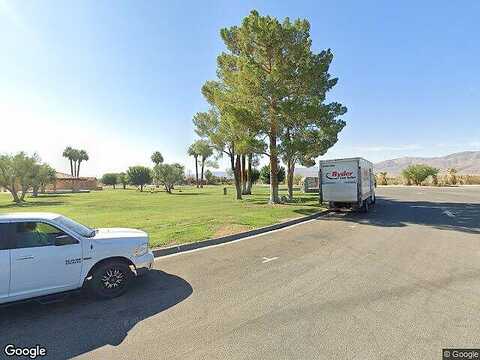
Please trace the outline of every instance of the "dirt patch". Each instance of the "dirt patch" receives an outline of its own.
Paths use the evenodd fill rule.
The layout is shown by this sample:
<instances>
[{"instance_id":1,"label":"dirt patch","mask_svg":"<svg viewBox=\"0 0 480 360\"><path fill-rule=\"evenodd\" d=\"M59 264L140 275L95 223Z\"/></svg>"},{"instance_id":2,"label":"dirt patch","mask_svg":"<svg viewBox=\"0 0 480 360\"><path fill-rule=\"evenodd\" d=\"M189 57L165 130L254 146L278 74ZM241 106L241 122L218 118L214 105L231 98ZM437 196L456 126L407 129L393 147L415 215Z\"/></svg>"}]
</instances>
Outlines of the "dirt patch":
<instances>
[{"instance_id":1,"label":"dirt patch","mask_svg":"<svg viewBox=\"0 0 480 360\"><path fill-rule=\"evenodd\" d=\"M251 227L245 225L235 224L230 224L228 225L224 225L218 228L215 232L213 236L216 237L220 237L235 234L246 231L251 230Z\"/></svg>"}]
</instances>

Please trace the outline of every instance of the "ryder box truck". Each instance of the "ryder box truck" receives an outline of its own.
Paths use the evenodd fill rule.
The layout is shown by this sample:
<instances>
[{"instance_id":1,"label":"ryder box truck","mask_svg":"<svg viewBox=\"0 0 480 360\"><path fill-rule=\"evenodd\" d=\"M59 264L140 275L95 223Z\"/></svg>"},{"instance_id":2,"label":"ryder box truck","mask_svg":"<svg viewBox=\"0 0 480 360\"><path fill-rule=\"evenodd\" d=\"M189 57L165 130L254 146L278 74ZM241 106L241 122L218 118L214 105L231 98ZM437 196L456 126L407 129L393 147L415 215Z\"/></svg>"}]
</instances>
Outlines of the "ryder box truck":
<instances>
[{"instance_id":1,"label":"ryder box truck","mask_svg":"<svg viewBox=\"0 0 480 360\"><path fill-rule=\"evenodd\" d=\"M362 158L346 158L344 159L321 160L319 166L319 189L320 203L327 202L330 209L343 208L350 208L367 212L370 206L375 203L375 180L372 163Z\"/></svg>"}]
</instances>

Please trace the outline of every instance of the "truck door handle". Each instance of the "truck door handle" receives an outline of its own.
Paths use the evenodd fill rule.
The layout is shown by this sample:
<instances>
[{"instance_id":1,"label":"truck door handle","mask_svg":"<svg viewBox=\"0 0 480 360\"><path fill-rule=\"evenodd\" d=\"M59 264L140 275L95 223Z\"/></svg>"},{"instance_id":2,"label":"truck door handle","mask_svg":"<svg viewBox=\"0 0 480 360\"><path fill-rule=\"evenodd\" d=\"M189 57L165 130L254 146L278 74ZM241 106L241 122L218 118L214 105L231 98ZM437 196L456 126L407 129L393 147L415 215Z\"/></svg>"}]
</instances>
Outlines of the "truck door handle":
<instances>
[{"instance_id":1,"label":"truck door handle","mask_svg":"<svg viewBox=\"0 0 480 360\"><path fill-rule=\"evenodd\" d=\"M19 261L23 260L27 260L34 259L34 256L33 256L29 255L31 256L26 256L15 259Z\"/></svg>"}]
</instances>

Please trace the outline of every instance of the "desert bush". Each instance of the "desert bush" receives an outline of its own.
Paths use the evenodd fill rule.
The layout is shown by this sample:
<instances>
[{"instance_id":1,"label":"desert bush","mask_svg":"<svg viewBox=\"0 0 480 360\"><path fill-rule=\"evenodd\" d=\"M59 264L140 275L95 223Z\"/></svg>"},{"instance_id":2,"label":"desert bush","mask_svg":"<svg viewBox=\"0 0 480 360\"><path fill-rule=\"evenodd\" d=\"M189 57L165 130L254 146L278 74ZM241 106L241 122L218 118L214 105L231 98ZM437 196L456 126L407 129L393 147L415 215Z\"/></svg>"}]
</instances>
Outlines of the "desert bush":
<instances>
[{"instance_id":1,"label":"desert bush","mask_svg":"<svg viewBox=\"0 0 480 360\"><path fill-rule=\"evenodd\" d=\"M467 185L480 185L480 175L458 175L457 177L460 184Z\"/></svg>"},{"instance_id":2,"label":"desert bush","mask_svg":"<svg viewBox=\"0 0 480 360\"><path fill-rule=\"evenodd\" d=\"M457 175L457 170L454 168L449 168L447 171L447 180L449 185L457 185L458 180Z\"/></svg>"},{"instance_id":3,"label":"desert bush","mask_svg":"<svg viewBox=\"0 0 480 360\"><path fill-rule=\"evenodd\" d=\"M379 172L379 173L375 175L376 179L378 185L386 185L388 184L387 173L388 172Z\"/></svg>"},{"instance_id":4,"label":"desert bush","mask_svg":"<svg viewBox=\"0 0 480 360\"><path fill-rule=\"evenodd\" d=\"M437 177L438 173L439 173L439 169L427 165L421 164L415 164L409 166L402 171L402 175L407 182L407 185L410 185L412 183L416 185L420 185L429 178ZM437 182L438 184L438 179Z\"/></svg>"}]
</instances>

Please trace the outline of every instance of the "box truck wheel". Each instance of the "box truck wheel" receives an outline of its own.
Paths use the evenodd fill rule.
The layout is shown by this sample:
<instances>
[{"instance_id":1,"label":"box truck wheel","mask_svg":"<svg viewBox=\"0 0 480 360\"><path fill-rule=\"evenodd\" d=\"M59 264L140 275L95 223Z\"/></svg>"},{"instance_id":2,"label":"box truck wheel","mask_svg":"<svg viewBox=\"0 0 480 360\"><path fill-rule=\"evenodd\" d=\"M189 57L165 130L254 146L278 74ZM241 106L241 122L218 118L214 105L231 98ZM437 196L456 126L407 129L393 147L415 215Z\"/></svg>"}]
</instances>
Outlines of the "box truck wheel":
<instances>
[{"instance_id":1,"label":"box truck wheel","mask_svg":"<svg viewBox=\"0 0 480 360\"><path fill-rule=\"evenodd\" d=\"M367 213L369 209L369 199L365 199L362 203L362 205L361 209L360 209L362 213Z\"/></svg>"}]
</instances>

